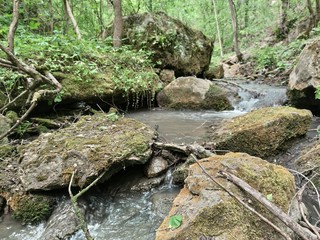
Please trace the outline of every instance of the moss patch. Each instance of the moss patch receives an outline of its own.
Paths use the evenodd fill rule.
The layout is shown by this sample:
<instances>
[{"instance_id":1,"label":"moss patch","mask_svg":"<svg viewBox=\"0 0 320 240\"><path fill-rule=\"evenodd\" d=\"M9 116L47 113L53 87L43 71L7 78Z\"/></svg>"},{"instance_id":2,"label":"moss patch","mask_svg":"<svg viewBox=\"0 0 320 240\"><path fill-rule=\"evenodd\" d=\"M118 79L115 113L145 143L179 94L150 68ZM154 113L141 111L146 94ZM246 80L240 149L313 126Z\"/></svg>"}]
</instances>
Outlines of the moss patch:
<instances>
[{"instance_id":1,"label":"moss patch","mask_svg":"<svg viewBox=\"0 0 320 240\"><path fill-rule=\"evenodd\" d=\"M14 207L14 217L19 220L26 224L28 223L35 224L48 219L52 212L53 211L54 201L50 198L44 196L36 195L25 195L21 196L15 196L12 201L16 202L12 204Z\"/></svg>"}]
</instances>

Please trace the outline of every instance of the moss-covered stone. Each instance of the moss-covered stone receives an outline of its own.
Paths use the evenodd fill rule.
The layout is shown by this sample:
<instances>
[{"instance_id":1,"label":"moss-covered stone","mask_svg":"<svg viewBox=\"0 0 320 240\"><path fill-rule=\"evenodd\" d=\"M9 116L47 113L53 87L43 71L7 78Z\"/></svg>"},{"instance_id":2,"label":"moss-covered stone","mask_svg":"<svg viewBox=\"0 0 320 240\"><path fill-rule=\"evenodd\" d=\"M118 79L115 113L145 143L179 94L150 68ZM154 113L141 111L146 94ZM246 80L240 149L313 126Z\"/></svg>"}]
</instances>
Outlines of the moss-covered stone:
<instances>
[{"instance_id":1,"label":"moss-covered stone","mask_svg":"<svg viewBox=\"0 0 320 240\"><path fill-rule=\"evenodd\" d=\"M210 63L213 47L212 40L209 39L199 31L194 30L188 27L178 20L172 18L161 12L155 13L147 13L130 15L124 19L124 37L128 43L132 45L137 49L146 48L153 51L153 60L161 68L173 69L178 75L189 76L200 74L207 69Z\"/></svg>"},{"instance_id":2,"label":"moss-covered stone","mask_svg":"<svg viewBox=\"0 0 320 240\"><path fill-rule=\"evenodd\" d=\"M144 164L149 158L152 152L150 148L150 144L154 136L154 130L144 124L132 119L126 118L119 118L116 122L110 121L107 114L96 114L92 116L84 116L75 124L53 133L43 134L36 140L25 146L21 146L21 168L23 170L20 176L27 190L48 189L61 188L68 185L72 172L77 168L74 185L82 187L88 184L101 173L108 170L105 176L107 178L121 169L134 164Z\"/></svg>"},{"instance_id":3,"label":"moss-covered stone","mask_svg":"<svg viewBox=\"0 0 320 240\"><path fill-rule=\"evenodd\" d=\"M295 138L305 135L309 128L312 118L311 112L307 110L301 110L290 107L267 107L256 110L244 115L223 122L221 125L214 129L211 139L216 149L231 150L231 151L244 152L257 156L262 157L270 156L275 154L280 150L286 147L286 143Z\"/></svg>"},{"instance_id":4,"label":"moss-covered stone","mask_svg":"<svg viewBox=\"0 0 320 240\"><path fill-rule=\"evenodd\" d=\"M203 237L219 239L232 239L235 237L240 240L262 239L275 240L282 238L279 233L275 232L271 227L245 208L240 204L226 192L219 187L204 174L197 164L192 164L189 169L189 175L185 181L185 185L175 200L172 207L171 211L157 231L156 240L172 240L199 239ZM250 185L259 191L264 195L272 194L272 201L286 213L295 192L294 177L284 168L267 162L259 158L242 153L229 153L222 156L217 155L201 160L200 163L213 178L218 175L219 170L223 170L228 171L244 180ZM214 178L221 184L238 196L244 201L247 202L279 227L286 229L276 218L266 211L264 207L227 180L223 178ZM181 227L175 229L169 229L168 226L169 217L176 214L181 214L183 218Z\"/></svg>"},{"instance_id":5,"label":"moss-covered stone","mask_svg":"<svg viewBox=\"0 0 320 240\"><path fill-rule=\"evenodd\" d=\"M38 195L16 195L10 200L9 205L13 208L14 212L14 217L24 223L28 223L35 224L48 219L51 214L52 213L55 201L53 199L46 196Z\"/></svg>"},{"instance_id":6,"label":"moss-covered stone","mask_svg":"<svg viewBox=\"0 0 320 240\"><path fill-rule=\"evenodd\" d=\"M207 109L219 111L225 110L229 110L233 109L227 97L226 91L210 82L209 80L201 79L193 77L181 77L173 81L162 90L157 96L158 104L163 107L177 109Z\"/></svg>"}]
</instances>

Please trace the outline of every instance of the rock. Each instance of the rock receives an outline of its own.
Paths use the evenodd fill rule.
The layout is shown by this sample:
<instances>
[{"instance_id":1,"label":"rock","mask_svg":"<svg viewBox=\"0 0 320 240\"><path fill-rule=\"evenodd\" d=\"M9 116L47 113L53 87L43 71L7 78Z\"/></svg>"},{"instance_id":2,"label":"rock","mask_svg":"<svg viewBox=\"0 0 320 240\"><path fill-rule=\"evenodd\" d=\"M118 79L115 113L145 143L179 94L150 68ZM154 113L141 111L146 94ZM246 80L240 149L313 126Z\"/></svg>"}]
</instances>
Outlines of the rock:
<instances>
[{"instance_id":1,"label":"rock","mask_svg":"<svg viewBox=\"0 0 320 240\"><path fill-rule=\"evenodd\" d=\"M168 108L181 109L208 109L220 111L233 109L227 97L227 93L221 88L212 83L211 81L194 77L179 77L168 85L158 94L157 99L159 106Z\"/></svg>"},{"instance_id":2,"label":"rock","mask_svg":"<svg viewBox=\"0 0 320 240\"><path fill-rule=\"evenodd\" d=\"M178 76L198 75L204 72L209 66L213 49L213 42L205 36L202 32L191 29L178 20L172 18L161 12L151 13L135 14L124 18L124 34L123 38L126 39L128 44L132 45L137 49L147 49L153 51L153 60L160 68L173 69Z\"/></svg>"},{"instance_id":3,"label":"rock","mask_svg":"<svg viewBox=\"0 0 320 240\"><path fill-rule=\"evenodd\" d=\"M312 182L317 186L315 187L320 188L320 157L319 159L320 153L320 144L317 142L314 146L309 149L307 149L301 153L300 157L295 161L295 169L299 172L305 175L314 175L313 179L312 177Z\"/></svg>"},{"instance_id":4,"label":"rock","mask_svg":"<svg viewBox=\"0 0 320 240\"><path fill-rule=\"evenodd\" d=\"M305 135L311 123L312 115L310 111L306 110L301 110L290 107L268 107L259 109L238 117L228 120L222 122L222 124L215 128L213 134L211 135L211 139L214 144L213 148L221 150L228 150L236 152L245 152L252 155L262 157L272 156L279 152L279 150L287 148L286 143L295 138Z\"/></svg>"},{"instance_id":5,"label":"rock","mask_svg":"<svg viewBox=\"0 0 320 240\"><path fill-rule=\"evenodd\" d=\"M73 234L79 230L79 229L75 215L70 201L68 201L63 200L53 212L50 218L49 218L44 231L41 236L40 239L45 240L59 240L63 239L65 240L70 239L70 238ZM79 209L83 210L82 208Z\"/></svg>"},{"instance_id":6,"label":"rock","mask_svg":"<svg viewBox=\"0 0 320 240\"><path fill-rule=\"evenodd\" d=\"M203 239L215 239L219 240L236 238L240 240L249 239L261 239L276 240L282 238L279 234L255 215L247 210L226 192L219 187L204 174L197 164L190 165L189 175L186 180L184 187L174 201L170 212L156 232L156 240L170 240L201 239L201 237L206 237ZM272 202L286 212L295 193L295 189L294 178L284 167L272 164L259 158L242 153L229 153L222 156L218 155L208 158L200 160L201 165L206 169L211 176L217 176L219 170L223 169L232 173L245 181L264 195L272 194ZM224 178L215 178L224 186L265 216L280 228L285 229L283 224L268 212L255 200ZM176 229L170 229L168 224L170 217L177 214L182 214L182 225Z\"/></svg>"},{"instance_id":7,"label":"rock","mask_svg":"<svg viewBox=\"0 0 320 240\"><path fill-rule=\"evenodd\" d=\"M297 64L291 73L289 78L288 91L288 97L289 103L298 108L303 108L310 109L313 113L318 114L320 113L320 100L315 100L315 90L320 84L320 77L319 79L320 71L319 67L320 63L320 52L318 51L320 47L320 40L317 40L312 43L304 48L299 57Z\"/></svg>"},{"instance_id":8,"label":"rock","mask_svg":"<svg viewBox=\"0 0 320 240\"><path fill-rule=\"evenodd\" d=\"M0 136L7 132L10 128L11 121L7 118L1 114L0 115ZM7 143L8 143L8 138L6 137L1 140L0 141L0 145Z\"/></svg>"},{"instance_id":9,"label":"rock","mask_svg":"<svg viewBox=\"0 0 320 240\"><path fill-rule=\"evenodd\" d=\"M224 74L224 69L222 64L220 64L218 65L213 68L211 68L206 71L205 70L204 77L207 79L219 79L223 78Z\"/></svg>"},{"instance_id":10,"label":"rock","mask_svg":"<svg viewBox=\"0 0 320 240\"><path fill-rule=\"evenodd\" d=\"M187 160L176 168L173 172L172 175L173 179L173 183L176 184L183 184L184 182L184 181L188 175L188 170L190 165L194 163L195 163L193 157L189 156Z\"/></svg>"},{"instance_id":11,"label":"rock","mask_svg":"<svg viewBox=\"0 0 320 240\"><path fill-rule=\"evenodd\" d=\"M145 171L147 177L150 178L156 177L162 174L168 167L168 162L164 159L162 157L158 156L151 159L146 166Z\"/></svg>"},{"instance_id":12,"label":"rock","mask_svg":"<svg viewBox=\"0 0 320 240\"><path fill-rule=\"evenodd\" d=\"M159 76L160 80L164 83L165 86L172 82L175 78L175 74L173 70L166 69L162 69L164 70L161 70Z\"/></svg>"},{"instance_id":13,"label":"rock","mask_svg":"<svg viewBox=\"0 0 320 240\"><path fill-rule=\"evenodd\" d=\"M104 177L105 180L115 173L124 168L133 165L146 163L150 157L152 153L150 145L154 136L154 130L144 124L132 119L126 118L120 118L114 122L110 121L107 114L96 114L92 116L82 116L78 122L68 127L49 134L43 134L37 139L21 148L20 178L26 190L47 190L67 187L72 173L76 168L77 172L74 181L74 186L83 187L90 183L104 171L107 171Z\"/></svg>"},{"instance_id":14,"label":"rock","mask_svg":"<svg viewBox=\"0 0 320 240\"><path fill-rule=\"evenodd\" d=\"M165 178L165 177L163 174L162 176L150 178L142 178L137 181L130 189L130 190L135 191L139 191L137 192L144 191L151 191L151 189L159 186L164 182Z\"/></svg>"}]
</instances>

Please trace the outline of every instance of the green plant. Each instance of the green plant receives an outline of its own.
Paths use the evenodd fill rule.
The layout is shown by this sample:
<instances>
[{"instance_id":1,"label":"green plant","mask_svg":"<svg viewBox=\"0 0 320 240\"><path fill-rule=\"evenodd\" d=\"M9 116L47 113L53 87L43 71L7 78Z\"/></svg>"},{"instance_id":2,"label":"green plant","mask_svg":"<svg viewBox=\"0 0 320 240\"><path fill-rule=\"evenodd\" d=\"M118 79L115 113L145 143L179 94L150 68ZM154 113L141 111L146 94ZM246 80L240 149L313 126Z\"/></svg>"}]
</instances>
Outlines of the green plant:
<instances>
[{"instance_id":1,"label":"green plant","mask_svg":"<svg viewBox=\"0 0 320 240\"><path fill-rule=\"evenodd\" d=\"M182 223L182 215L180 214L176 214L178 215L172 215L169 220L169 228L175 229L180 227Z\"/></svg>"}]
</instances>

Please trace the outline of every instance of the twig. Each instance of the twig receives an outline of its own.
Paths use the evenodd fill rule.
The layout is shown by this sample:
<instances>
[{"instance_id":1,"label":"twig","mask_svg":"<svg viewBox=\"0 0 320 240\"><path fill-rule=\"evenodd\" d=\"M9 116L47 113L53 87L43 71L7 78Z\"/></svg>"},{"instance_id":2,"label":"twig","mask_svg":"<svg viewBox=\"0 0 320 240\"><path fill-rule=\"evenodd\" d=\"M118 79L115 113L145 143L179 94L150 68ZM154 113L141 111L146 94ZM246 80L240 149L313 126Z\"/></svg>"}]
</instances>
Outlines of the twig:
<instances>
[{"instance_id":1,"label":"twig","mask_svg":"<svg viewBox=\"0 0 320 240\"><path fill-rule=\"evenodd\" d=\"M232 197L234 198L242 205L247 209L256 215L262 220L273 228L281 235L287 240L291 240L290 236L286 233L284 232L270 221L254 209L250 206L244 202L237 196L231 191L225 187L221 184L208 173L204 168L193 154L191 154L191 155L198 165L202 170L207 177L208 177L215 183L224 190Z\"/></svg>"},{"instance_id":2,"label":"twig","mask_svg":"<svg viewBox=\"0 0 320 240\"><path fill-rule=\"evenodd\" d=\"M314 183L310 180L315 176L317 175L317 173L313 176L311 178L311 179L310 179L301 173L297 171L292 169L288 169L289 171L297 174L301 176L307 180L309 184L310 182L313 187L317 195L318 205L320 210L320 195L318 190Z\"/></svg>"},{"instance_id":3,"label":"twig","mask_svg":"<svg viewBox=\"0 0 320 240\"><path fill-rule=\"evenodd\" d=\"M305 189L305 188L307 184L306 182L303 187L297 192L297 198L300 212L303 219L306 224L307 224L308 228L314 232L319 240L320 240L320 236L317 229L309 222L305 215L302 204L302 194Z\"/></svg>"},{"instance_id":4,"label":"twig","mask_svg":"<svg viewBox=\"0 0 320 240\"><path fill-rule=\"evenodd\" d=\"M275 216L279 219L287 226L291 229L299 236L303 239L306 240L317 240L317 236L307 229L304 228L294 221L285 213L278 207L268 200L259 192L253 188L248 184L239 178L232 174L224 171L220 171L220 174L225 177L229 180L248 193L261 203L264 206Z\"/></svg>"},{"instance_id":5,"label":"twig","mask_svg":"<svg viewBox=\"0 0 320 240\"><path fill-rule=\"evenodd\" d=\"M35 102L33 102L29 108L20 119L18 119L14 125L6 132L0 136L0 140L9 135L21 122L25 120L25 119L36 106L37 104L36 100Z\"/></svg>"}]
</instances>

